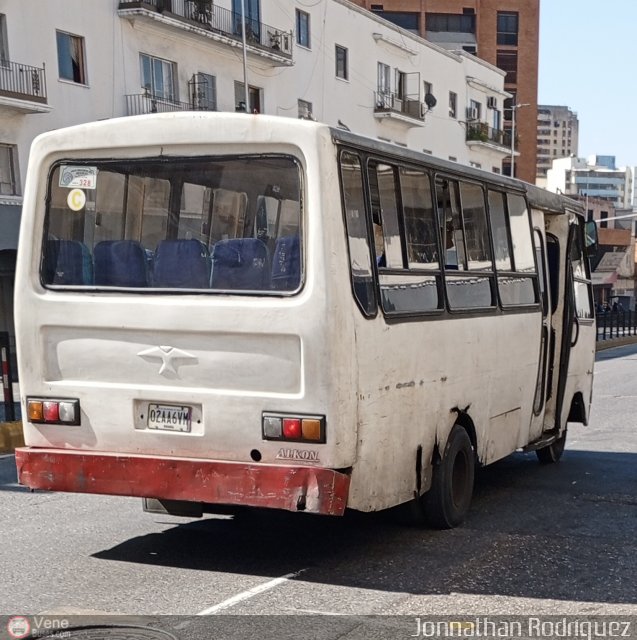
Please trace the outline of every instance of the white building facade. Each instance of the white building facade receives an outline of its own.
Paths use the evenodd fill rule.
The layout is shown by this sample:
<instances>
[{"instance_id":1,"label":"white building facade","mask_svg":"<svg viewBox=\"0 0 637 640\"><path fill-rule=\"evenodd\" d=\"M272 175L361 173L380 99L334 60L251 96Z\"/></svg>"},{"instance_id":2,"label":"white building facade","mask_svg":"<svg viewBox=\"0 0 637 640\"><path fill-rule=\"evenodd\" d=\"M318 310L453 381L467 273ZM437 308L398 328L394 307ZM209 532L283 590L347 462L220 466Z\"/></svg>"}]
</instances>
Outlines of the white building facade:
<instances>
[{"instance_id":1,"label":"white building facade","mask_svg":"<svg viewBox=\"0 0 637 640\"><path fill-rule=\"evenodd\" d=\"M570 157L558 159L552 162L552 168L547 171L547 179L546 188L551 191L572 195L577 195L605 200L612 203L617 208L629 208L633 206L634 178L634 168L628 167L616 168L614 156L592 156L587 159L575 157Z\"/></svg>"},{"instance_id":2,"label":"white building facade","mask_svg":"<svg viewBox=\"0 0 637 640\"><path fill-rule=\"evenodd\" d=\"M0 6L0 304L0 332L11 332L12 264L15 258L21 207L21 196L31 140L41 132L77 123L149 112L194 109L232 111L245 109L244 56L240 0L3 0ZM248 111L295 118L307 117L458 162L497 172L510 149L502 130L504 72L468 53L447 51L344 0L317 0L311 3L294 0L245 0L245 63Z\"/></svg>"}]
</instances>

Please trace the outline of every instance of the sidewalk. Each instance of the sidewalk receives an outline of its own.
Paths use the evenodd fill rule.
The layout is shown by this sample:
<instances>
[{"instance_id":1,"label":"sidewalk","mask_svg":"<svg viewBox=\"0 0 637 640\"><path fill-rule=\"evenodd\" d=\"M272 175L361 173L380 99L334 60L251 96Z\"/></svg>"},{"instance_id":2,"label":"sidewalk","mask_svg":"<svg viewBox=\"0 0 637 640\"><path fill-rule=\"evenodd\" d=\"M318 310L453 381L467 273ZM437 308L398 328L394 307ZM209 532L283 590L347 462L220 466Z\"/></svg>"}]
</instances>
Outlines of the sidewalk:
<instances>
[{"instance_id":1,"label":"sidewalk","mask_svg":"<svg viewBox=\"0 0 637 640\"><path fill-rule=\"evenodd\" d=\"M18 447L24 446L24 442L22 430L22 424L19 420L14 422L8 422L0 423L0 455L11 453Z\"/></svg>"}]
</instances>

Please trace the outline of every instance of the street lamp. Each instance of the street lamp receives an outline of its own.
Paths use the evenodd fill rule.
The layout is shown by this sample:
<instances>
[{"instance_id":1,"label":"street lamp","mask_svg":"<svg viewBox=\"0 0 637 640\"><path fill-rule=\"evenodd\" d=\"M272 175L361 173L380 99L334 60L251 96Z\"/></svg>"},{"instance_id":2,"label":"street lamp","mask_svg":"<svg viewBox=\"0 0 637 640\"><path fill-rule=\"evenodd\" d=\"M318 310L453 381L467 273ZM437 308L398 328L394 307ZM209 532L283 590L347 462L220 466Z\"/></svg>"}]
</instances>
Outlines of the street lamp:
<instances>
[{"instance_id":1,"label":"street lamp","mask_svg":"<svg viewBox=\"0 0 637 640\"><path fill-rule=\"evenodd\" d=\"M530 103L518 103L516 104L512 104L511 108L512 114L511 139L511 169L510 173L511 177L515 177L514 167L515 163L515 134L516 112L517 108L523 107L530 106Z\"/></svg>"}]
</instances>

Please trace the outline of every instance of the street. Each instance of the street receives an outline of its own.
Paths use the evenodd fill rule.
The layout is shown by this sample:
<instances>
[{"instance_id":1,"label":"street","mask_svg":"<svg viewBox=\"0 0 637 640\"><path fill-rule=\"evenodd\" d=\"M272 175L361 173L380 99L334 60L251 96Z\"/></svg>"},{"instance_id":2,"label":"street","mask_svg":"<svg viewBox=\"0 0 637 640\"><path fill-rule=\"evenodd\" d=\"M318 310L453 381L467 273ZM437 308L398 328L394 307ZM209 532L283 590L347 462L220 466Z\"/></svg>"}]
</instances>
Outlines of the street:
<instances>
[{"instance_id":1,"label":"street","mask_svg":"<svg viewBox=\"0 0 637 640\"><path fill-rule=\"evenodd\" d=\"M233 614L376 614L399 615L637 614L637 438L636 345L601 351L597 358L591 424L587 427L571 426L562 463L543 468L532 454L519 453L479 472L470 516L464 526L448 532L404 527L381 516L353 514L339 520L285 513L251 513L234 518L209 516L200 520L143 514L140 500L90 495L31 493L15 484L14 456L0 458L0 497L3 516L0 520L0 598L2 614Z\"/></svg>"}]
</instances>

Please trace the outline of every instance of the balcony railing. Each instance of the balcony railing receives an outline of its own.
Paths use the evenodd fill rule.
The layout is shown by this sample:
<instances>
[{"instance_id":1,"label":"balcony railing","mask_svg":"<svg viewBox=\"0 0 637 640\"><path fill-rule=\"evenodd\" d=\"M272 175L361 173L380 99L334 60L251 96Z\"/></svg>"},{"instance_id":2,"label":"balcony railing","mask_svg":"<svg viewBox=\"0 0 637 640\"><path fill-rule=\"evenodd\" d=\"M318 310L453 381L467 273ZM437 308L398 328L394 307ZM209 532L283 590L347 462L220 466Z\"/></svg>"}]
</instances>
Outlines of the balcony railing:
<instances>
[{"instance_id":1,"label":"balcony railing","mask_svg":"<svg viewBox=\"0 0 637 640\"><path fill-rule=\"evenodd\" d=\"M160 13L166 13L189 22L197 24L213 32L241 40L242 36L242 25L241 14L216 5L210 0L119 0L119 9L142 8ZM259 47L270 52L289 57L292 55L292 32L275 28L253 19L246 17L245 21L246 41L248 45Z\"/></svg>"},{"instance_id":2,"label":"balcony railing","mask_svg":"<svg viewBox=\"0 0 637 640\"><path fill-rule=\"evenodd\" d=\"M511 148L511 141L510 132L490 127L485 123L479 122L474 123L467 123L466 134L466 141L474 141L494 144L503 147Z\"/></svg>"},{"instance_id":3,"label":"balcony railing","mask_svg":"<svg viewBox=\"0 0 637 640\"><path fill-rule=\"evenodd\" d=\"M31 66L20 63L11 62L7 60L0 60L0 97L10 98L46 104L47 100L45 69Z\"/></svg>"},{"instance_id":4,"label":"balcony railing","mask_svg":"<svg viewBox=\"0 0 637 640\"><path fill-rule=\"evenodd\" d=\"M140 115L154 113L159 113L197 110L202 111L211 111L216 110L209 105L201 101L182 102L152 95L148 93L125 95L128 115Z\"/></svg>"},{"instance_id":5,"label":"balcony railing","mask_svg":"<svg viewBox=\"0 0 637 640\"><path fill-rule=\"evenodd\" d=\"M374 95L375 102L374 113L397 113L418 120L423 121L427 109L425 104L420 101L417 96L401 96L395 93L381 92L375 92Z\"/></svg>"}]
</instances>

